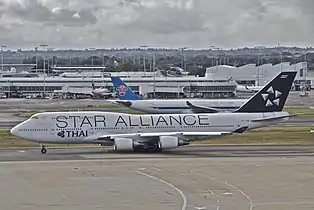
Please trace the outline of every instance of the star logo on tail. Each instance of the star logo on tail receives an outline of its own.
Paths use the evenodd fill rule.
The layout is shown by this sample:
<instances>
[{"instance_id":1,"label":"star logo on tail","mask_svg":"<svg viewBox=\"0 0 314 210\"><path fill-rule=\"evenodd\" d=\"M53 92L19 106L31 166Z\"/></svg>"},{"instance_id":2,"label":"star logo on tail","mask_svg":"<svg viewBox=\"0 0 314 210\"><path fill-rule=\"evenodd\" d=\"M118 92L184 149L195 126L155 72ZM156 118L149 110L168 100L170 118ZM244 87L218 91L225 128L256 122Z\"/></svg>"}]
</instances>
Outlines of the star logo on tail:
<instances>
[{"instance_id":1,"label":"star logo on tail","mask_svg":"<svg viewBox=\"0 0 314 210\"><path fill-rule=\"evenodd\" d=\"M282 94L280 91L276 90L271 86L266 92L261 94L263 99L265 102L265 106L268 107L272 106L276 105L274 106L279 106L280 102L280 97Z\"/></svg>"}]
</instances>

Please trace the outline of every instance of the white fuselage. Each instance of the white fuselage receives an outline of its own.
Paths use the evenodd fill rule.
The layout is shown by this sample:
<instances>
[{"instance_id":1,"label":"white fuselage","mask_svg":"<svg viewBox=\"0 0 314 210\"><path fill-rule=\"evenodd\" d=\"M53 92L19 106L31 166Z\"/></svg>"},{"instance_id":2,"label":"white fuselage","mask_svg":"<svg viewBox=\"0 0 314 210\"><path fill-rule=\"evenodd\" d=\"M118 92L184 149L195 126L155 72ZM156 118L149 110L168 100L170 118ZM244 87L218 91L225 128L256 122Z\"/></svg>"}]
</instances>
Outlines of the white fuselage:
<instances>
[{"instance_id":1,"label":"white fuselage","mask_svg":"<svg viewBox=\"0 0 314 210\"><path fill-rule=\"evenodd\" d=\"M187 101L194 105L217 109L221 110L223 112L230 112L234 111L244 104L248 100L238 99L152 99L152 100L149 99L145 100L111 100L111 102L116 102L121 101L120 104L124 104L128 107L135 110L153 114L167 114L165 113L174 114L187 113L191 113L189 106L187 105Z\"/></svg>"},{"instance_id":2,"label":"white fuselage","mask_svg":"<svg viewBox=\"0 0 314 210\"><path fill-rule=\"evenodd\" d=\"M251 120L279 116L287 116L288 112L256 113L228 113L206 114L190 114L136 115L125 114L119 113L82 111L84 112L51 112L35 114L34 116L11 129L11 133L21 138L31 141L42 143L75 144L81 144L85 143L93 144L98 142L94 140L99 136L109 134L151 133L166 132L232 132L242 127L247 126L251 129L262 127L277 123L283 120L268 121L260 122L251 122Z\"/></svg>"},{"instance_id":3,"label":"white fuselage","mask_svg":"<svg viewBox=\"0 0 314 210\"><path fill-rule=\"evenodd\" d=\"M103 95L101 96L108 95L112 95L112 94L108 89L104 88L96 88L98 89L93 89L92 92L92 94L97 95Z\"/></svg>"}]
</instances>

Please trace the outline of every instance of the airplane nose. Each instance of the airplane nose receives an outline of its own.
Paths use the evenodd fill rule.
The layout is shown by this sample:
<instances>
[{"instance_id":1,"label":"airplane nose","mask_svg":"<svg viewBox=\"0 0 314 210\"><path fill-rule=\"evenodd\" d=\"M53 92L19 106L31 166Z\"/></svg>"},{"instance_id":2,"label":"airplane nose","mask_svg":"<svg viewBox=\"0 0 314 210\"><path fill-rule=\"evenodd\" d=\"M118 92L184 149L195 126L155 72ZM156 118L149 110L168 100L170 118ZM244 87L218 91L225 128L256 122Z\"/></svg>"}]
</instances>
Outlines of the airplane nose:
<instances>
[{"instance_id":1,"label":"airplane nose","mask_svg":"<svg viewBox=\"0 0 314 210\"><path fill-rule=\"evenodd\" d=\"M19 125L17 125L13 127L10 131L11 134L15 136L18 136L18 129Z\"/></svg>"}]
</instances>

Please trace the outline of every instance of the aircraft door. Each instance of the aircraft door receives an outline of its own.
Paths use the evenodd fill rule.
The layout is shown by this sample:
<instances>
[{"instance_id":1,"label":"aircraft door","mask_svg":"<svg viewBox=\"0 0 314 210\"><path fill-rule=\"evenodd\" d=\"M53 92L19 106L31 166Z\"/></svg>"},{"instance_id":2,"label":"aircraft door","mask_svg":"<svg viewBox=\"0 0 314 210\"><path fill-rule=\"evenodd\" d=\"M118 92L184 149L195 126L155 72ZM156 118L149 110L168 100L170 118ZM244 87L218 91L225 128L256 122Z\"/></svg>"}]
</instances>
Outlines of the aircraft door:
<instances>
[{"instance_id":1,"label":"aircraft door","mask_svg":"<svg viewBox=\"0 0 314 210\"><path fill-rule=\"evenodd\" d=\"M154 104L154 102L150 101L148 103L149 108L153 108Z\"/></svg>"}]
</instances>

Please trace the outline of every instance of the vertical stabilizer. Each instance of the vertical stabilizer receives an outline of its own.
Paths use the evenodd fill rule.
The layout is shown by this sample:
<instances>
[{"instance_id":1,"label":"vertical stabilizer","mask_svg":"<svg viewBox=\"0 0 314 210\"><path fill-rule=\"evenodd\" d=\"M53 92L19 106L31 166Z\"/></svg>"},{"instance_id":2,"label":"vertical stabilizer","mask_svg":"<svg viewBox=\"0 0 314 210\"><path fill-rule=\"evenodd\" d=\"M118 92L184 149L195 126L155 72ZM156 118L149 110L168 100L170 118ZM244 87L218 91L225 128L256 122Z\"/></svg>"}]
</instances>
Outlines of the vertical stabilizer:
<instances>
[{"instance_id":1,"label":"vertical stabilizer","mask_svg":"<svg viewBox=\"0 0 314 210\"><path fill-rule=\"evenodd\" d=\"M296 71L284 71L279 73L275 78L268 83L260 90L255 94L244 104L237 110L234 112L244 112L248 113L261 112L278 112L283 110L285 104L290 91L297 73Z\"/></svg>"},{"instance_id":2,"label":"vertical stabilizer","mask_svg":"<svg viewBox=\"0 0 314 210\"><path fill-rule=\"evenodd\" d=\"M111 80L113 84L114 88L114 90L117 94L120 100L142 100L142 98L137 95L118 77L111 77Z\"/></svg>"}]
</instances>

